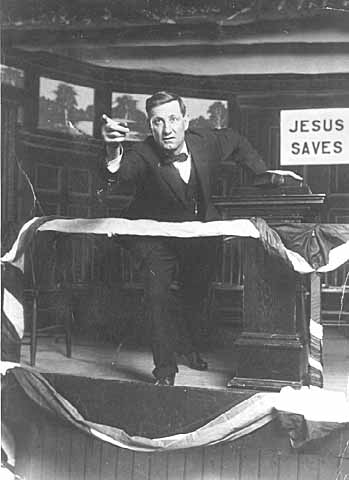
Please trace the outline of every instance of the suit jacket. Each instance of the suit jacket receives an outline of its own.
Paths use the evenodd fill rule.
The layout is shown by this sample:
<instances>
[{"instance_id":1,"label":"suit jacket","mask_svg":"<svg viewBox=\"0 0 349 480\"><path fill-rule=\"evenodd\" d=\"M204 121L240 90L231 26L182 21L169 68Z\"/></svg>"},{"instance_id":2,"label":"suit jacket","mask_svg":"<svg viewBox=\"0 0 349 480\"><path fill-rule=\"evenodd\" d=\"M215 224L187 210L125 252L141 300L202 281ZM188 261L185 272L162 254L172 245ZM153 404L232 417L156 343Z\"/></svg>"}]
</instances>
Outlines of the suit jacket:
<instances>
[{"instance_id":1,"label":"suit jacket","mask_svg":"<svg viewBox=\"0 0 349 480\"><path fill-rule=\"evenodd\" d=\"M185 200L180 176L176 168L171 165L163 165L161 158L161 153L152 136L148 138L143 142L134 144L129 151L124 153L118 172L112 174L105 167L104 177L109 182L126 183L135 186L135 195L124 215L128 218L143 218L166 221L184 221L183 212L185 208ZM216 171L220 162L227 160L234 154L232 161L240 163L253 171L256 175L263 174L266 170L266 166L261 158L246 139L230 129L214 130L199 129L187 130L185 140L195 166L201 188L203 207L203 221L210 221L219 219L219 215L211 200L211 192Z\"/></svg>"}]
</instances>

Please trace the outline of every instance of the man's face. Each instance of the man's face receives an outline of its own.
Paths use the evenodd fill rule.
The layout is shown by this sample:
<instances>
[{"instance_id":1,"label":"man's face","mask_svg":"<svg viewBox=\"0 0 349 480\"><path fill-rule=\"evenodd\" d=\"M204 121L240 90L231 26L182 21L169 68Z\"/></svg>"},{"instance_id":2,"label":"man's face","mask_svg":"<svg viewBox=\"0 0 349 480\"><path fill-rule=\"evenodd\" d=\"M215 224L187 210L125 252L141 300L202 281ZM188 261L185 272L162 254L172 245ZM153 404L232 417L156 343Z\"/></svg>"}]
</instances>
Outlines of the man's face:
<instances>
[{"instance_id":1,"label":"man's face","mask_svg":"<svg viewBox=\"0 0 349 480\"><path fill-rule=\"evenodd\" d=\"M184 117L180 109L180 106L177 100L172 101L155 107L151 110L151 114L149 120L150 128L155 141L159 146L165 150L175 154L179 153L184 143L185 133L188 127L188 118Z\"/></svg>"}]
</instances>

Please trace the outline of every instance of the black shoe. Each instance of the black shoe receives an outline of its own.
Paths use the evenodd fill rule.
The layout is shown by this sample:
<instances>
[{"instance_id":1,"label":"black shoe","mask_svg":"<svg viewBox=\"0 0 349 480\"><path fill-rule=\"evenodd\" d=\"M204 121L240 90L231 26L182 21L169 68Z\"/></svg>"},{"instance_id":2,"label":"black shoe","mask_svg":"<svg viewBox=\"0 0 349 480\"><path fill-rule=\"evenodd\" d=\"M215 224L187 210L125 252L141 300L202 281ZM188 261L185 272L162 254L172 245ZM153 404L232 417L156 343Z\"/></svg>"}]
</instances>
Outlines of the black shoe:
<instances>
[{"instance_id":1,"label":"black shoe","mask_svg":"<svg viewBox=\"0 0 349 480\"><path fill-rule=\"evenodd\" d=\"M156 379L155 384L157 386L173 386L174 384L175 378L175 374L173 374L160 378Z\"/></svg>"},{"instance_id":2,"label":"black shoe","mask_svg":"<svg viewBox=\"0 0 349 480\"><path fill-rule=\"evenodd\" d=\"M202 358L198 352L195 351L188 354L185 354L181 355L185 358L187 365L188 363L189 368L197 370L203 371L208 369L208 363Z\"/></svg>"}]
</instances>

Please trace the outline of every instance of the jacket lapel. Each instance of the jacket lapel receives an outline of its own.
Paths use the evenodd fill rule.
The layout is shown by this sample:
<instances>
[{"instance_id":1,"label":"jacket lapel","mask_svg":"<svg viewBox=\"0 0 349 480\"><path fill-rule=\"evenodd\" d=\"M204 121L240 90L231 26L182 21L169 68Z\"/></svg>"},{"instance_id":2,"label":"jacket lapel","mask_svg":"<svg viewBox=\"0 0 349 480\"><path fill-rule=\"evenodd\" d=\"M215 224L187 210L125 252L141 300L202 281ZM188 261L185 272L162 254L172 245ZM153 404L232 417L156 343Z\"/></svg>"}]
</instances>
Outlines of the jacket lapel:
<instances>
[{"instance_id":1,"label":"jacket lapel","mask_svg":"<svg viewBox=\"0 0 349 480\"><path fill-rule=\"evenodd\" d=\"M147 144L149 148L147 157L151 164L153 169L155 170L155 174L158 178L160 185L162 184L162 188L170 190L174 197L185 205L185 192L183 186L183 182L178 171L174 166L168 165L163 165L161 162L161 157L158 150L152 137L147 140Z\"/></svg>"},{"instance_id":2,"label":"jacket lapel","mask_svg":"<svg viewBox=\"0 0 349 480\"><path fill-rule=\"evenodd\" d=\"M202 190L203 198L206 205L207 205L209 199L210 191L209 164L208 166L209 161L208 154L209 156L209 151L201 136L199 139L188 133L186 136L186 141L187 145L192 157L192 161L195 165L198 177Z\"/></svg>"},{"instance_id":3,"label":"jacket lapel","mask_svg":"<svg viewBox=\"0 0 349 480\"><path fill-rule=\"evenodd\" d=\"M185 205L185 191L183 187L183 182L177 169L172 165L163 165L159 167L161 179L164 180L175 196Z\"/></svg>"}]
</instances>

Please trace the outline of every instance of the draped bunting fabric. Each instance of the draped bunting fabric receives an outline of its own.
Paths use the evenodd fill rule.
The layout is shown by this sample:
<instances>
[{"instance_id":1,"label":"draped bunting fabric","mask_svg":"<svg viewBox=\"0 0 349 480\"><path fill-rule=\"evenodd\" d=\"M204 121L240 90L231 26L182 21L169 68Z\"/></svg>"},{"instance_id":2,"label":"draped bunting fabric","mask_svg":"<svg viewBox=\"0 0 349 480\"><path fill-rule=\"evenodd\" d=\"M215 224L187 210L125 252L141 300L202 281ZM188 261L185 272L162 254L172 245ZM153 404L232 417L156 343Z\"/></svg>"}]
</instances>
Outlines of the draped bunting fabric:
<instances>
[{"instance_id":1,"label":"draped bunting fabric","mask_svg":"<svg viewBox=\"0 0 349 480\"><path fill-rule=\"evenodd\" d=\"M187 238L192 237L230 236L259 238L268 252L272 255L276 255L284 259L297 273L309 273L314 271L325 272L333 270L349 260L349 225L331 224L297 224L279 225L271 227L261 218L216 221L212 222L183 222L179 223L169 222L159 222L155 220L130 220L122 218L113 218L77 219L50 216L34 218L24 225L10 251L1 260L23 269L23 255L33 238L36 231L54 231L68 233L79 233L109 235L127 235L168 236Z\"/></svg>"},{"instance_id":2,"label":"draped bunting fabric","mask_svg":"<svg viewBox=\"0 0 349 480\"><path fill-rule=\"evenodd\" d=\"M295 223L275 225L271 229L266 222L261 218L251 219L259 231L259 237L265 249L272 255L276 255L280 256L296 271L300 273L308 273L315 271L321 273L334 270L344 263L349 259L349 224L313 224Z\"/></svg>"},{"instance_id":3,"label":"draped bunting fabric","mask_svg":"<svg viewBox=\"0 0 349 480\"><path fill-rule=\"evenodd\" d=\"M286 248L288 248L304 257L312 268L321 272L326 270L324 267L329 264L331 257L331 250L342 246L349 242L349 225L333 224L329 225L325 224L295 224L279 225L275 227L280 237ZM348 244L345 248L348 249Z\"/></svg>"},{"instance_id":4,"label":"draped bunting fabric","mask_svg":"<svg viewBox=\"0 0 349 480\"><path fill-rule=\"evenodd\" d=\"M15 364L4 362L2 369L4 374L13 374L29 398L42 408L52 413L88 434L113 445L135 451L150 452L170 451L196 447L213 445L234 440L251 433L269 423L274 419L278 419L289 436L292 445L296 448L300 447L309 441L321 438L335 430L349 425L349 403L346 399L344 393L324 391L316 387L304 387L299 390L295 390L290 387L286 387L279 393L256 393L194 430L188 432L157 438L149 438L142 436L131 435L121 428L96 423L84 418L74 406L54 389L50 383L39 373L34 369L21 367Z\"/></svg>"},{"instance_id":5,"label":"draped bunting fabric","mask_svg":"<svg viewBox=\"0 0 349 480\"><path fill-rule=\"evenodd\" d=\"M170 236L181 237L220 236L249 237L261 241L267 252L283 259L291 268L300 273L323 272L337 268L349 259L349 225L288 224L271 227L261 218L218 221L205 223L197 222L172 223L149 220L130 220L119 218L73 219L58 217L39 217L31 220L24 225L11 249L1 260L4 268L2 318L2 361L19 362L20 344L23 333L23 311L21 285L24 267L24 254L38 231L54 231L72 234L127 235ZM331 430L349 423L349 407L343 396L333 394L327 408L328 394L318 389L304 388L300 391L282 390L280 394L270 393L258 393L243 401L192 432L153 439L131 436L121 429L93 423L82 417L73 405L60 395L44 377L34 369L17 367L11 370L28 396L41 406L57 414L79 428L96 437L125 448L142 451L152 451L171 450L206 445L233 440L254 431L277 417L289 432L293 445L297 447L311 439L321 437ZM321 357L322 339L322 328L318 319L310 320L309 366L321 377L322 373ZM309 420L311 410L304 408L310 405L322 405L317 418ZM329 416L328 407L339 415ZM5 371L8 365L4 362L3 367Z\"/></svg>"},{"instance_id":6,"label":"draped bunting fabric","mask_svg":"<svg viewBox=\"0 0 349 480\"><path fill-rule=\"evenodd\" d=\"M32 240L36 231L55 231L67 233L77 233L115 235L172 236L186 238L190 237L215 236L230 236L259 238L268 252L273 255L277 255L284 259L294 270L300 273L309 273L313 271L323 272L333 270L349 260L349 225L331 224L292 224L275 226L271 228L263 219L258 218L204 222L160 222L153 220L131 220L119 218L74 219L51 216L34 218L23 226L11 250L3 257L1 261L23 268L23 256L24 252Z\"/></svg>"},{"instance_id":7,"label":"draped bunting fabric","mask_svg":"<svg viewBox=\"0 0 349 480\"><path fill-rule=\"evenodd\" d=\"M304 274L314 272L326 272L337 268L349 259L349 225L303 224L282 224L272 228L261 218L242 219L207 222L160 222L153 220L131 220L120 218L77 219L53 216L33 218L22 227L10 251L2 257L2 263L5 267L5 279L15 276L8 271L13 269L24 272L24 254L38 231L53 231L71 234L122 235L170 236L186 238L191 237L225 236L246 237L259 239L268 253L281 258L295 271ZM2 341L9 349L11 345L19 344L23 331L23 309L16 284L14 281L5 282L3 299L7 299L3 306L13 305L2 312L3 334ZM317 319L310 319L309 367L314 373L313 378L318 377L317 385L321 385L322 379L321 351L322 347L322 327ZM13 334L13 326L19 337ZM5 359L17 360L12 356Z\"/></svg>"}]
</instances>

